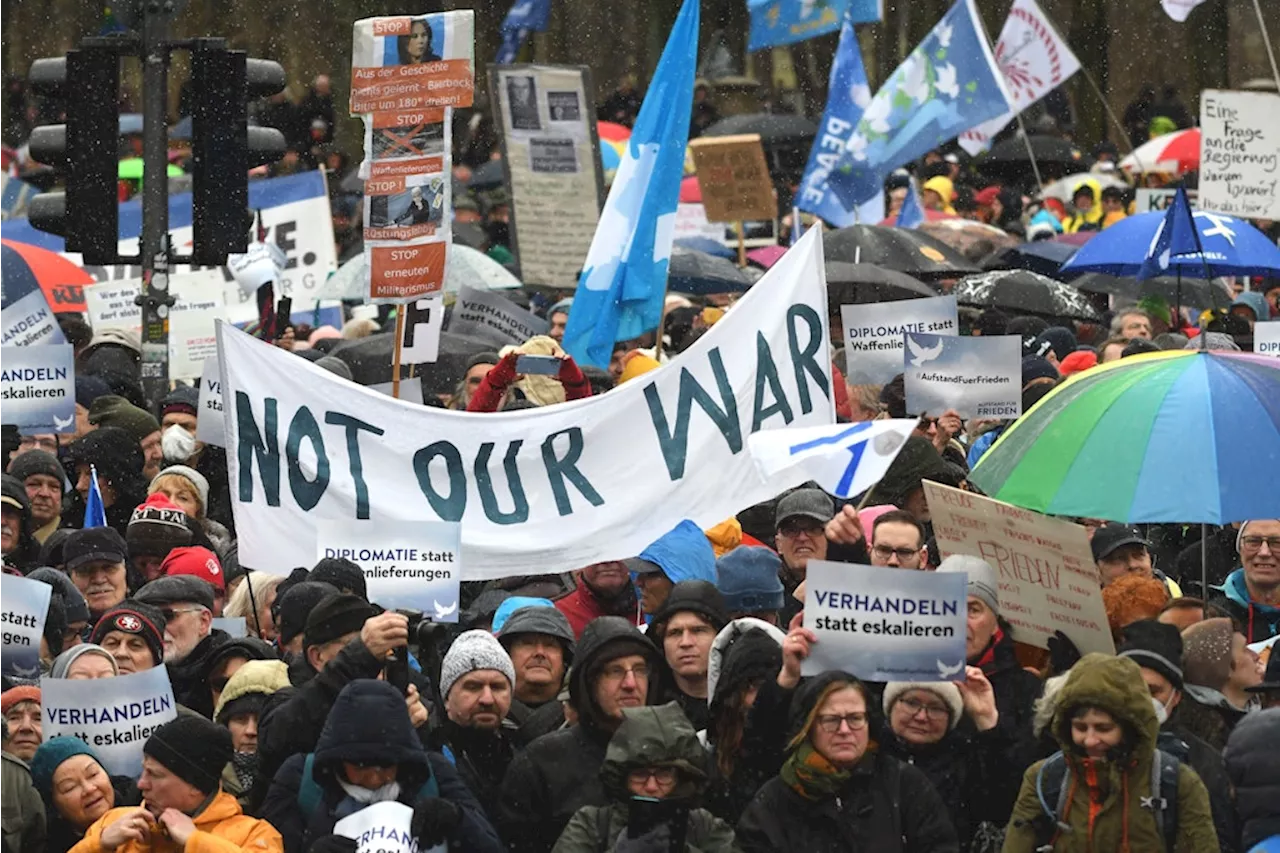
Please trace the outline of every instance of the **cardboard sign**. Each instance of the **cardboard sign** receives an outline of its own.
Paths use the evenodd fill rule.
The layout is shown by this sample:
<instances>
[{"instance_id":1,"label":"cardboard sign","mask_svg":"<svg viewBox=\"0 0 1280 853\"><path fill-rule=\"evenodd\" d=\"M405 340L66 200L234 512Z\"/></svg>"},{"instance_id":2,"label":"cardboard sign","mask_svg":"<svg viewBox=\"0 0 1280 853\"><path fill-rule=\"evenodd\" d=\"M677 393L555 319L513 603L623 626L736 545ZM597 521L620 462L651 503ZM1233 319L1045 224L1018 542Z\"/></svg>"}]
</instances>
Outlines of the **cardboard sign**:
<instances>
[{"instance_id":1,"label":"cardboard sign","mask_svg":"<svg viewBox=\"0 0 1280 853\"><path fill-rule=\"evenodd\" d=\"M907 411L911 414L927 414L937 417L950 408L956 410L962 418L1017 418L1021 413L1021 340L1020 336L964 337L909 333L905 335L904 372Z\"/></svg>"},{"instance_id":2,"label":"cardboard sign","mask_svg":"<svg viewBox=\"0 0 1280 853\"><path fill-rule=\"evenodd\" d=\"M15 424L23 434L50 433L69 433L75 431L75 384L73 347L69 344L51 344L46 346L4 346L0 363L0 397L3 401L0 411L4 424Z\"/></svg>"},{"instance_id":3,"label":"cardboard sign","mask_svg":"<svg viewBox=\"0 0 1280 853\"><path fill-rule=\"evenodd\" d=\"M772 183L759 135L754 134L737 136L705 137L690 141L689 148L693 155L704 207L708 220L725 222L773 219L777 213L777 201L773 194Z\"/></svg>"},{"instance_id":4,"label":"cardboard sign","mask_svg":"<svg viewBox=\"0 0 1280 853\"><path fill-rule=\"evenodd\" d=\"M317 559L340 558L350 560L360 566L365 575L369 600L389 609L405 608L419 610L435 622L457 622L461 571L461 526L455 523L433 521L377 523L344 520L323 523L318 535Z\"/></svg>"},{"instance_id":5,"label":"cardboard sign","mask_svg":"<svg viewBox=\"0 0 1280 853\"><path fill-rule=\"evenodd\" d=\"M3 623L3 645L0 651L0 670L6 678L34 680L40 677L40 647L52 589L49 584L5 573L0 576L0 619Z\"/></svg>"},{"instance_id":6,"label":"cardboard sign","mask_svg":"<svg viewBox=\"0 0 1280 853\"><path fill-rule=\"evenodd\" d=\"M77 737L92 747L109 774L136 778L141 774L144 743L154 731L177 716L177 708L166 667L159 666L142 672L101 679L41 679L43 723L42 728L44 740L61 735Z\"/></svg>"},{"instance_id":7,"label":"cardboard sign","mask_svg":"<svg viewBox=\"0 0 1280 853\"><path fill-rule=\"evenodd\" d=\"M1082 652L1115 653L1103 603L1099 576L1084 527L961 490L926 481L924 487L941 556L964 554L981 558L994 568L1000 580L1000 612L1014 627L1016 640L1043 648L1056 630L1062 630Z\"/></svg>"},{"instance_id":8,"label":"cardboard sign","mask_svg":"<svg viewBox=\"0 0 1280 853\"><path fill-rule=\"evenodd\" d=\"M1204 209L1243 218L1280 219L1280 95L1265 92L1206 90L1200 94L1201 159L1199 179L1199 206Z\"/></svg>"},{"instance_id":9,"label":"cardboard sign","mask_svg":"<svg viewBox=\"0 0 1280 853\"><path fill-rule=\"evenodd\" d=\"M210 445L221 447L225 446L225 430L221 389L220 370L217 358L205 359L199 386L196 439Z\"/></svg>"},{"instance_id":10,"label":"cardboard sign","mask_svg":"<svg viewBox=\"0 0 1280 853\"><path fill-rule=\"evenodd\" d=\"M459 291L451 313L449 331L491 341L498 345L520 345L537 335L545 335L550 327L547 321L520 307L500 293L463 286Z\"/></svg>"},{"instance_id":11,"label":"cardboard sign","mask_svg":"<svg viewBox=\"0 0 1280 853\"><path fill-rule=\"evenodd\" d=\"M804 626L814 631L819 638L802 664L802 674L808 676L835 669L846 671L868 681L948 681L964 679L966 632L966 578L962 575L809 560L806 572Z\"/></svg>"},{"instance_id":12,"label":"cardboard sign","mask_svg":"<svg viewBox=\"0 0 1280 853\"><path fill-rule=\"evenodd\" d=\"M401 803L392 801L375 803L367 806L335 823L333 829L333 834L357 841L357 853L442 853L447 849L445 844L421 850L411 832L413 809Z\"/></svg>"},{"instance_id":13,"label":"cardboard sign","mask_svg":"<svg viewBox=\"0 0 1280 853\"><path fill-rule=\"evenodd\" d=\"M958 311L955 296L938 297L862 304L842 305L841 311L847 367L846 378L850 384L885 384L903 372L904 334L910 332L949 335L958 335Z\"/></svg>"},{"instance_id":14,"label":"cardboard sign","mask_svg":"<svg viewBox=\"0 0 1280 853\"><path fill-rule=\"evenodd\" d=\"M1280 319L1275 321L1259 322L1254 325L1254 352L1261 354L1280 357Z\"/></svg>"}]
</instances>

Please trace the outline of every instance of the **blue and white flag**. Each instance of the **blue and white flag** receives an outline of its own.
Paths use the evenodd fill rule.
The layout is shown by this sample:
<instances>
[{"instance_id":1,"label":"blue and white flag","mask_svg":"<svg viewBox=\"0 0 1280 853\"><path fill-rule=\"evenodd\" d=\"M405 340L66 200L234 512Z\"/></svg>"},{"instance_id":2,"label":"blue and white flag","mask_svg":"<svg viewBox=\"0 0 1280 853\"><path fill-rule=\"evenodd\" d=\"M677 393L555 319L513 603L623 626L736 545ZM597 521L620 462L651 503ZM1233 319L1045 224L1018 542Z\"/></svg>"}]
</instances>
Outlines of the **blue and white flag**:
<instances>
[{"instance_id":1,"label":"blue and white flag","mask_svg":"<svg viewBox=\"0 0 1280 853\"><path fill-rule=\"evenodd\" d=\"M1185 255L1197 255L1202 251L1198 233L1185 189L1180 186L1150 244L1145 258L1135 278L1139 280L1168 275L1172 258Z\"/></svg>"},{"instance_id":2,"label":"blue and white flag","mask_svg":"<svg viewBox=\"0 0 1280 853\"><path fill-rule=\"evenodd\" d=\"M908 183L907 192L897 215L896 226L901 228L910 229L916 229L927 220L919 196L917 188L913 179L909 179Z\"/></svg>"},{"instance_id":3,"label":"blue and white flag","mask_svg":"<svg viewBox=\"0 0 1280 853\"><path fill-rule=\"evenodd\" d=\"M841 498L852 498L872 487L883 477L918 423L918 419L893 419L767 430L752 434L748 439L749 451L761 475L768 478L793 470L800 470L829 493Z\"/></svg>"},{"instance_id":4,"label":"blue and white flag","mask_svg":"<svg viewBox=\"0 0 1280 853\"><path fill-rule=\"evenodd\" d=\"M515 0L501 26L502 42L495 59L495 64L501 65L514 63L521 47L531 32L541 32L547 30L550 14L551 0Z\"/></svg>"},{"instance_id":5,"label":"blue and white flag","mask_svg":"<svg viewBox=\"0 0 1280 853\"><path fill-rule=\"evenodd\" d=\"M584 265L563 340L564 349L580 363L606 368L615 342L629 340L656 328L660 323L686 149L696 67L700 0L684 0L651 82L605 204Z\"/></svg>"},{"instance_id":6,"label":"blue and white flag","mask_svg":"<svg viewBox=\"0 0 1280 853\"><path fill-rule=\"evenodd\" d=\"M841 20L848 20L852 23L867 23L879 21L882 17L882 0L747 0L751 20L748 49L752 52L767 48L791 44L836 31L841 25Z\"/></svg>"},{"instance_id":7,"label":"blue and white flag","mask_svg":"<svg viewBox=\"0 0 1280 853\"><path fill-rule=\"evenodd\" d=\"M959 0L882 86L867 105L828 181L845 206L851 208L882 192L884 179L893 169L918 158L970 128L1008 111L1010 100L1003 77L984 34L974 0Z\"/></svg>"},{"instance_id":8,"label":"blue and white flag","mask_svg":"<svg viewBox=\"0 0 1280 853\"><path fill-rule=\"evenodd\" d=\"M105 515L105 506L102 499L95 466L91 466L90 477L90 486L85 505L85 513L82 527L86 529L107 526Z\"/></svg>"},{"instance_id":9,"label":"blue and white flag","mask_svg":"<svg viewBox=\"0 0 1280 853\"><path fill-rule=\"evenodd\" d=\"M883 198L874 199L862 208L848 208L830 189L829 176L838 163L848 140L872 98L852 20L846 17L829 78L828 98L818 134L815 138L797 196L797 204L801 209L819 216L837 228L861 222L876 223L883 219Z\"/></svg>"}]
</instances>

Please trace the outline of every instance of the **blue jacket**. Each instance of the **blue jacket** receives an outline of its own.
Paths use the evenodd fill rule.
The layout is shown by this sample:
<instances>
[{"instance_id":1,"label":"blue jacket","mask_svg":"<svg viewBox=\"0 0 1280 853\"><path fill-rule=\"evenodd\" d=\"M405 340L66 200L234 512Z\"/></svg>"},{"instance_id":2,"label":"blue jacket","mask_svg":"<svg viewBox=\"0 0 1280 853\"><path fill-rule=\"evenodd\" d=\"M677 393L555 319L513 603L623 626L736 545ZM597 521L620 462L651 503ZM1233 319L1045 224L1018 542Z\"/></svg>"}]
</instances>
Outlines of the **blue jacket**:
<instances>
[{"instance_id":1,"label":"blue jacket","mask_svg":"<svg viewBox=\"0 0 1280 853\"><path fill-rule=\"evenodd\" d=\"M1260 642L1280 633L1280 607L1257 602L1251 600L1246 585L1244 568L1238 568L1229 575L1222 587L1225 597L1212 602L1223 608L1244 628L1247 642L1251 643Z\"/></svg>"}]
</instances>

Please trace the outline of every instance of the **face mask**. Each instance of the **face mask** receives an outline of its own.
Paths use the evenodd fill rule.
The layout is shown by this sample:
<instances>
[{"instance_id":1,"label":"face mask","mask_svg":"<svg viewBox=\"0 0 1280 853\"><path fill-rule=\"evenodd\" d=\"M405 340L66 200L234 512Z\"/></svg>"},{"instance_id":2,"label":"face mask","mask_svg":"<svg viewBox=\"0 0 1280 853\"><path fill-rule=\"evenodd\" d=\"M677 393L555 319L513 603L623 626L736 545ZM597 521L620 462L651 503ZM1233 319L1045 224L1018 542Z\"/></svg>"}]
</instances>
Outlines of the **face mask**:
<instances>
[{"instance_id":1,"label":"face mask","mask_svg":"<svg viewBox=\"0 0 1280 853\"><path fill-rule=\"evenodd\" d=\"M185 463L196 451L197 441L186 429L179 425L174 424L163 431L161 438L162 453L166 461Z\"/></svg>"},{"instance_id":2,"label":"face mask","mask_svg":"<svg viewBox=\"0 0 1280 853\"><path fill-rule=\"evenodd\" d=\"M1159 724L1162 725L1168 720L1168 712L1164 704L1157 699L1153 697L1151 699Z\"/></svg>"}]
</instances>

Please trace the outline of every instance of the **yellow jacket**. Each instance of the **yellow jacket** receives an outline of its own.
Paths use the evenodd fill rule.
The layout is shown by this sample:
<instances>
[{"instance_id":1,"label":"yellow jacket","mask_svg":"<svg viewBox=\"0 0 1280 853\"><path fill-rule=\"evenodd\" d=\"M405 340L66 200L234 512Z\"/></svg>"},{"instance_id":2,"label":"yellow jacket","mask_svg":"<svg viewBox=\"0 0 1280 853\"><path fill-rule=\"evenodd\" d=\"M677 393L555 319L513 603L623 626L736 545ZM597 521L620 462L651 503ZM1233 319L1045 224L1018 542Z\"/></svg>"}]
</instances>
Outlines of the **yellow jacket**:
<instances>
[{"instance_id":1,"label":"yellow jacket","mask_svg":"<svg viewBox=\"0 0 1280 853\"><path fill-rule=\"evenodd\" d=\"M243 853L283 853L284 845L279 833L269 822L244 815L238 802L232 795L220 790L210 804L193 819L197 829L182 850L171 840L156 833L148 843L127 842L116 848L116 853ZM88 828L83 839L74 846L69 853L99 853L103 850L100 841L104 829L136 807L111 809Z\"/></svg>"},{"instance_id":2,"label":"yellow jacket","mask_svg":"<svg viewBox=\"0 0 1280 853\"><path fill-rule=\"evenodd\" d=\"M1103 218L1104 212L1101 208L1101 185L1092 178L1086 178L1072 190L1073 198L1082 189L1087 189L1092 195L1092 207L1086 212L1077 212L1070 216L1063 224L1065 233L1074 233L1080 231L1085 225L1098 226ZM1092 230L1100 230L1100 227Z\"/></svg>"}]
</instances>

